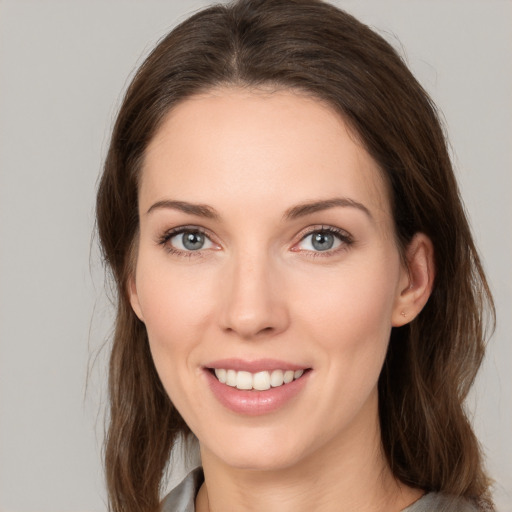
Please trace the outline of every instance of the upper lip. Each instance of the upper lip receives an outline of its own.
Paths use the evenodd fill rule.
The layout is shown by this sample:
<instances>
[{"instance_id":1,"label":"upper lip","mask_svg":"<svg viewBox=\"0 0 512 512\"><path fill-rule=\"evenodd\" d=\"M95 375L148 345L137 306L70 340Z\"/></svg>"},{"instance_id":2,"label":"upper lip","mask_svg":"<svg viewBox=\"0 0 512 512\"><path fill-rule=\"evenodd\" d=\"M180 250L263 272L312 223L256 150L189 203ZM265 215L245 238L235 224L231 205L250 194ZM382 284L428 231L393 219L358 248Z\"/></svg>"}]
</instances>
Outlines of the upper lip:
<instances>
[{"instance_id":1,"label":"upper lip","mask_svg":"<svg viewBox=\"0 0 512 512\"><path fill-rule=\"evenodd\" d=\"M284 370L304 370L308 368L308 366L274 359L269 359L245 360L237 358L230 358L210 362L204 366L205 368L212 369L231 369L237 371L246 371L252 373L256 373L261 371Z\"/></svg>"}]
</instances>

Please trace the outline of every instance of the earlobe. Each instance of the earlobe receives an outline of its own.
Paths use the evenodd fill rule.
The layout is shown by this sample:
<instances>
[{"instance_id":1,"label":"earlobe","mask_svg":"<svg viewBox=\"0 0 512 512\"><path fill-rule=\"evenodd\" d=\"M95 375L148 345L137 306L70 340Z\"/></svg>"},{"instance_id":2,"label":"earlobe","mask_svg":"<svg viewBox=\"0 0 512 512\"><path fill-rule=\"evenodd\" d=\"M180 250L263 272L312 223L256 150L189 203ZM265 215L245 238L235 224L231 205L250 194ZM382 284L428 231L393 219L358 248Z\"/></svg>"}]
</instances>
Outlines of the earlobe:
<instances>
[{"instance_id":1,"label":"earlobe","mask_svg":"<svg viewBox=\"0 0 512 512\"><path fill-rule=\"evenodd\" d=\"M129 279L127 285L129 298L131 306L133 310L139 319L144 322L142 311L139 300L137 291L136 284L135 276L133 274Z\"/></svg>"},{"instance_id":2,"label":"earlobe","mask_svg":"<svg viewBox=\"0 0 512 512\"><path fill-rule=\"evenodd\" d=\"M398 327L406 324L413 320L421 311L429 299L433 286L435 273L433 245L429 237L422 233L417 233L413 238L406 249L406 254L407 268L403 268L403 273L401 278L392 316L392 323L393 327Z\"/></svg>"}]
</instances>

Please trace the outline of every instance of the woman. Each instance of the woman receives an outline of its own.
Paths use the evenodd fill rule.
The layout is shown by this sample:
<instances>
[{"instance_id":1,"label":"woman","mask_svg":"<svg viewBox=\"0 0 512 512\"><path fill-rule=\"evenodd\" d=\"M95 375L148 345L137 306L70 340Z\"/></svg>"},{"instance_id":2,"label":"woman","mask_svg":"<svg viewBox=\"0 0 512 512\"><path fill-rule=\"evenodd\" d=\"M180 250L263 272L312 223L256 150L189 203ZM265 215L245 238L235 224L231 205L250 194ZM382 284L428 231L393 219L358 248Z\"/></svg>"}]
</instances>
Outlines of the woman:
<instances>
[{"instance_id":1,"label":"woman","mask_svg":"<svg viewBox=\"0 0 512 512\"><path fill-rule=\"evenodd\" d=\"M163 502L163 510L387 510L476 510L491 506L480 450L462 405L483 357L486 311L493 312L492 301L460 201L444 138L434 105L389 44L351 16L327 4L311 0L248 0L206 9L189 18L161 41L136 74L119 112L98 193L97 216L102 247L118 288L118 311L110 367L111 418L106 448L106 469L112 511L159 510L159 490L171 449L181 435L198 438L203 469L194 473Z\"/></svg>"}]
</instances>

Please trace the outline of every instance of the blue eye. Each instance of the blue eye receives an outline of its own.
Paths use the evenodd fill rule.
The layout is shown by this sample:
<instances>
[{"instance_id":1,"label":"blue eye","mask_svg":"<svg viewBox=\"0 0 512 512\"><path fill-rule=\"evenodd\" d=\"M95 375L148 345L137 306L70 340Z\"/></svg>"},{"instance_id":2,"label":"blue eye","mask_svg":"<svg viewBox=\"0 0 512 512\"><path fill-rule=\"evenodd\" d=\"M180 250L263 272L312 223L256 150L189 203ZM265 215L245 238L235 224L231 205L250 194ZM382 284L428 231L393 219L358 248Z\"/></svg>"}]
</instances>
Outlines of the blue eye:
<instances>
[{"instance_id":1,"label":"blue eye","mask_svg":"<svg viewBox=\"0 0 512 512\"><path fill-rule=\"evenodd\" d=\"M214 245L210 239L201 231L190 229L186 230L182 230L178 232L171 233L165 237L165 243L173 249L179 251L190 252L213 248Z\"/></svg>"},{"instance_id":2,"label":"blue eye","mask_svg":"<svg viewBox=\"0 0 512 512\"><path fill-rule=\"evenodd\" d=\"M318 232L311 235L311 244L315 250L322 251L332 249L336 241L336 240L333 234L329 233Z\"/></svg>"},{"instance_id":3,"label":"blue eye","mask_svg":"<svg viewBox=\"0 0 512 512\"><path fill-rule=\"evenodd\" d=\"M297 246L300 250L318 252L324 252L337 249L343 244L349 245L351 241L350 237L346 234L333 228L328 229L324 228L313 231L309 233L301 240Z\"/></svg>"}]
</instances>

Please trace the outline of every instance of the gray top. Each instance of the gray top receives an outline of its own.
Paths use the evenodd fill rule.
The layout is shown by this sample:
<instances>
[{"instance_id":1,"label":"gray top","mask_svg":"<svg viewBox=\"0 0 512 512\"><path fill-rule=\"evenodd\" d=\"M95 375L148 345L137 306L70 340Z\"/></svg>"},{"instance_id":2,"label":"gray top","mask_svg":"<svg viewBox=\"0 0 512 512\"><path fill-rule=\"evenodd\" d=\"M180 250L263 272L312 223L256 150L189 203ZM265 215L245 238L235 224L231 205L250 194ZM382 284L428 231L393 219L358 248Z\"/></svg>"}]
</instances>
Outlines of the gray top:
<instances>
[{"instance_id":1,"label":"gray top","mask_svg":"<svg viewBox=\"0 0 512 512\"><path fill-rule=\"evenodd\" d=\"M204 479L202 469L203 468L199 467L189 473L179 485L177 486L164 498L163 505L161 512L195 512L195 498L200 486Z\"/></svg>"},{"instance_id":2,"label":"gray top","mask_svg":"<svg viewBox=\"0 0 512 512\"><path fill-rule=\"evenodd\" d=\"M195 512L194 502L197 492L203 480L202 468L199 467L188 474L183 481L168 494L164 500L163 505L162 512ZM401 512L479 512L479 508L467 500L436 493L428 493Z\"/></svg>"}]
</instances>

